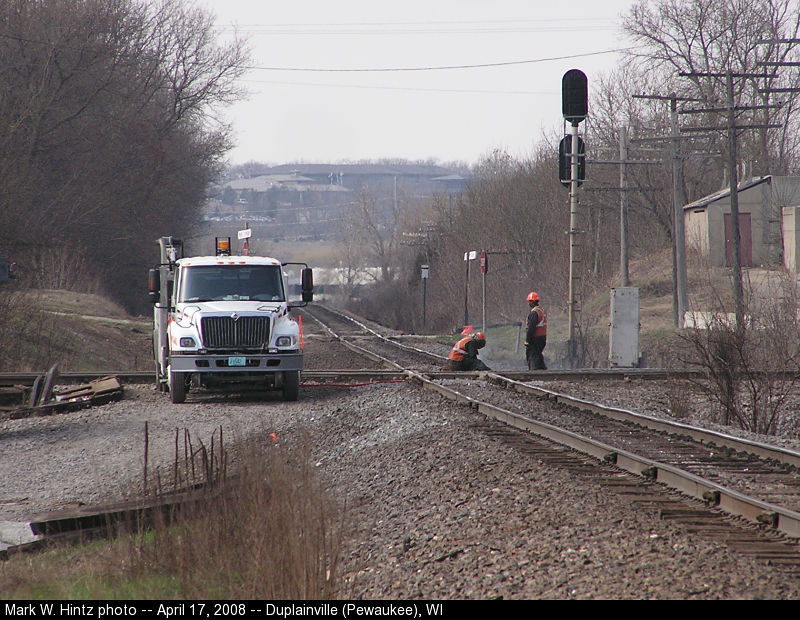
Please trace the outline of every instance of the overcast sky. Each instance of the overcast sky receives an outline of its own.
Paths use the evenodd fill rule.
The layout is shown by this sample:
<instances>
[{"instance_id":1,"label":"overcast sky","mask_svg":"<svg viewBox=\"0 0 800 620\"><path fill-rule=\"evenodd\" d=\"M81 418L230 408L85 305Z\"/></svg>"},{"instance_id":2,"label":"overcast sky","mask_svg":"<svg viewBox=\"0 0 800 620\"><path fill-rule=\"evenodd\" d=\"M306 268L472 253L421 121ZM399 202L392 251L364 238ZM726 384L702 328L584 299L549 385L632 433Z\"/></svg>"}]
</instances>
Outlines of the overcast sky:
<instances>
[{"instance_id":1,"label":"overcast sky","mask_svg":"<svg viewBox=\"0 0 800 620\"><path fill-rule=\"evenodd\" d=\"M355 0L197 0L217 16L221 37L231 36L234 28L251 43L253 67L243 81L251 95L225 113L233 124L237 146L229 155L233 164L255 161L273 164L292 162L321 163L390 158L475 162L498 148L520 158L532 153L542 134L561 130L561 77L575 67L586 73L591 93L593 79L611 70L619 60L616 50L628 44L619 33L620 15L627 12L634 0L439 0L391 2Z\"/></svg>"}]
</instances>

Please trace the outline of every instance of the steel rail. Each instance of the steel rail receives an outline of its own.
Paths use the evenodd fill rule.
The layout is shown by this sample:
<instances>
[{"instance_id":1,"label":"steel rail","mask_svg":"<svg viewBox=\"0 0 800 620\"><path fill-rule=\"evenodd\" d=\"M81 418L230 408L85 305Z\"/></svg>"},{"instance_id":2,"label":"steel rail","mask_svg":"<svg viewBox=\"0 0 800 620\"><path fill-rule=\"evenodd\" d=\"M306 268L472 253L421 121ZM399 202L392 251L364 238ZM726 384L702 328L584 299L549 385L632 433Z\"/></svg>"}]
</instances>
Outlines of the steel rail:
<instances>
[{"instance_id":1,"label":"steel rail","mask_svg":"<svg viewBox=\"0 0 800 620\"><path fill-rule=\"evenodd\" d=\"M155 371L104 371L102 372L59 372L58 377L59 383L66 384L82 383L109 376L114 376L127 383L146 383L151 381L155 382ZM36 380L46 372L6 372L0 374L0 387L24 386L29 387L33 385Z\"/></svg>"},{"instance_id":2,"label":"steel rail","mask_svg":"<svg viewBox=\"0 0 800 620\"><path fill-rule=\"evenodd\" d=\"M674 421L670 421L623 409L607 406L537 386L529 385L518 379L542 379L543 373L549 379L561 376L572 378L592 377L597 378L613 377L618 379L637 378L658 379L699 376L699 371L677 373L673 371L646 369L617 369L601 370L594 369L566 372L556 371L534 372L480 372L424 373L431 378L462 378L468 374L491 381L505 383L520 392L525 392L552 399L559 403L621 421L632 422L649 429L675 434L681 434L701 443L724 447L741 452L752 454L760 458L769 459L800 468L800 452ZM348 320L385 341L397 346L418 351L427 355L434 355L387 338L352 317L326 307L326 311ZM354 351L370 355L374 359L401 368L391 361L358 347Z\"/></svg>"},{"instance_id":3,"label":"steel rail","mask_svg":"<svg viewBox=\"0 0 800 620\"><path fill-rule=\"evenodd\" d=\"M66 542L81 542L97 538L107 537L109 533L123 531L136 532L149 527L158 515L167 522L181 509L204 503L218 494L218 489L205 485L199 485L192 488L134 500L99 506L85 506L36 514L27 522L0 522L0 560L6 560L13 554L38 550L51 543Z\"/></svg>"},{"instance_id":4,"label":"steel rail","mask_svg":"<svg viewBox=\"0 0 800 620\"><path fill-rule=\"evenodd\" d=\"M105 377L112 376L117 377L121 382L131 384L140 384L151 383L156 384L155 372L121 372L105 371L103 372L84 372L60 373L58 380L60 384L78 384ZM323 370L303 371L302 376L306 379L317 380L336 377L345 377L374 376L382 373L389 377L403 374L397 370L346 370L341 370L321 371ZM31 387L43 373L0 373L0 387Z\"/></svg>"},{"instance_id":5,"label":"steel rail","mask_svg":"<svg viewBox=\"0 0 800 620\"><path fill-rule=\"evenodd\" d=\"M780 447L750 440L674 421L665 420L632 411L607 406L540 387L528 385L518 379L542 379L542 373L516 373L474 372L474 377L496 382L502 382L520 392L532 393L581 410L599 414L616 420L632 422L649 429L687 436L701 443L711 444L754 455L761 458L770 459L800 468L800 453ZM669 371L654 371L650 369L627 369L600 371L595 369L568 373L556 372L571 378L591 376L623 378L659 378L676 377L682 374ZM408 347L385 337L353 318L334 310L326 308L329 312L348 320L388 342L397 346ZM440 378L449 377L463 378L465 373L461 372L451 373L424 373L430 377ZM556 373L551 371L545 371L549 380ZM691 371L685 376L697 376L697 372ZM374 357L392 364L394 363L379 356Z\"/></svg>"},{"instance_id":6,"label":"steel rail","mask_svg":"<svg viewBox=\"0 0 800 620\"><path fill-rule=\"evenodd\" d=\"M702 428L675 421L667 420L632 411L600 404L537 386L532 386L509 378L499 373L483 373L487 380L505 384L520 392L529 393L584 411L601 415L616 420L633 423L653 430L686 436L701 443L724 447L740 452L748 453L761 458L773 460L800 468L800 452L773 445L742 438L716 431Z\"/></svg>"},{"instance_id":7,"label":"steel rail","mask_svg":"<svg viewBox=\"0 0 800 620\"><path fill-rule=\"evenodd\" d=\"M405 371L403 367L393 361L386 358L346 340L327 325L320 319L312 314L307 312L307 314L327 332L344 346L354 352L367 358L393 368L401 373ZM380 337L375 331L363 326L364 329ZM359 322L349 319L355 323Z\"/></svg>"},{"instance_id":8,"label":"steel rail","mask_svg":"<svg viewBox=\"0 0 800 620\"><path fill-rule=\"evenodd\" d=\"M668 487L717 507L724 512L744 518L751 522L769 526L792 538L800 538L800 513L753 498L670 465L661 463L592 439L547 423L537 421L463 394L452 388L438 384L420 373L407 371L410 378L452 400L470 406L486 416L518 429L527 431L596 458L601 461L613 463L621 469L663 484Z\"/></svg>"},{"instance_id":9,"label":"steel rail","mask_svg":"<svg viewBox=\"0 0 800 620\"><path fill-rule=\"evenodd\" d=\"M659 462L544 422L540 422L479 400L437 383L427 374L405 369L408 378L438 392L449 399L470 406L482 414L512 427L527 431L596 458L601 461L609 462L630 473L647 478L718 508L724 512L741 517L751 522L768 526L790 537L800 538L800 513L759 500L671 465ZM784 449L766 445L683 424L673 423L576 398L541 388L526 385L493 372L477 372L472 375L493 381L504 381L518 390L537 394L563 404L626 421L634 421L639 424L646 423L650 429L690 435L695 441L721 443L734 449L755 452L763 458L772 458L793 464L800 459L800 454ZM393 366L400 367L392 361L367 352ZM345 344L343 339L314 317L321 324ZM365 352L363 348L349 343L353 350Z\"/></svg>"},{"instance_id":10,"label":"steel rail","mask_svg":"<svg viewBox=\"0 0 800 620\"><path fill-rule=\"evenodd\" d=\"M388 337L376 331L357 319L339 311L322 305L323 310L335 315L344 320L350 321L361 329L390 344L399 348L432 358L438 361L446 361L446 357L400 342L394 338ZM342 339L340 335L336 334L317 317L312 314L314 313L309 313L310 316L338 339Z\"/></svg>"}]
</instances>

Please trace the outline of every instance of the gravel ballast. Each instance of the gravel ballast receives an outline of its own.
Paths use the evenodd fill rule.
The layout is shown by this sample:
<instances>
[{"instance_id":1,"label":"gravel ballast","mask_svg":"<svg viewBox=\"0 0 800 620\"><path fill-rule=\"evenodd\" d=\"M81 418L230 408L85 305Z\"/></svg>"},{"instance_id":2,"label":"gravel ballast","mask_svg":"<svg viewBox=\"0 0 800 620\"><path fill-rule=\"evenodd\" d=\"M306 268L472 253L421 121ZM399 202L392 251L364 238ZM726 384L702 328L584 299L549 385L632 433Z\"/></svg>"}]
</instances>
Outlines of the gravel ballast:
<instances>
[{"instance_id":1,"label":"gravel ballast","mask_svg":"<svg viewBox=\"0 0 800 620\"><path fill-rule=\"evenodd\" d=\"M158 465L166 472L173 461L176 428L207 444L221 425L227 444L255 434L279 439L275 450L308 440L315 469L331 495L346 508L347 520L354 528L345 545L340 575L342 599L681 599L792 599L800 597L800 580L702 535L692 534L621 495L612 494L591 479L547 466L534 455L513 449L498 435L485 430L490 423L480 414L412 384L384 383L357 387L303 387L299 402L283 403L277 393L261 397L197 396L190 392L187 404L175 405L149 385L126 385L123 401L72 413L0 422L0 521L23 522L35 513L131 496L141 487L145 422L149 430L150 476ZM345 367L345 362L329 358L329 343L311 341L307 347L320 352L308 366L319 368ZM349 367L370 366L350 359Z\"/></svg>"}]
</instances>

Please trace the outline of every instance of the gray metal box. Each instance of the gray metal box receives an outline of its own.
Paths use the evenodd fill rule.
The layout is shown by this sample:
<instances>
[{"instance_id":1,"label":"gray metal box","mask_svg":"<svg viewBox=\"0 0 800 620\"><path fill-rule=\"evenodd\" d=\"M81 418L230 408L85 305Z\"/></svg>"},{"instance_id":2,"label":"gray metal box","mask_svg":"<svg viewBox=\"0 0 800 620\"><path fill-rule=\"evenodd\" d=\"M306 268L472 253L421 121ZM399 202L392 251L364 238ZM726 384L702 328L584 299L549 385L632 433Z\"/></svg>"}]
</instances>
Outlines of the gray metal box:
<instances>
[{"instance_id":1,"label":"gray metal box","mask_svg":"<svg viewBox=\"0 0 800 620\"><path fill-rule=\"evenodd\" d=\"M638 344L640 321L639 308L639 289L635 287L623 287L621 288L612 288L610 306L611 319L609 337L609 361L610 367L636 367L639 363L639 351Z\"/></svg>"}]
</instances>

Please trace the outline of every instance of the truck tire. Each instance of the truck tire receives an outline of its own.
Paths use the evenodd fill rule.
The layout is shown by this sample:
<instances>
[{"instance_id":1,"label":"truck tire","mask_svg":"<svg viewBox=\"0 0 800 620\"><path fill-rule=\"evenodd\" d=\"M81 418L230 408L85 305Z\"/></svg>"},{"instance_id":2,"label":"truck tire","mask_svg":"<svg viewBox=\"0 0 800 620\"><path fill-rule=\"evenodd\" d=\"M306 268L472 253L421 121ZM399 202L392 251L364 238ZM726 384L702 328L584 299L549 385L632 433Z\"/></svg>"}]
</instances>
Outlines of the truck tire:
<instances>
[{"instance_id":1,"label":"truck tire","mask_svg":"<svg viewBox=\"0 0 800 620\"><path fill-rule=\"evenodd\" d=\"M299 393L300 375L300 371L289 371L284 373L284 381L282 391L282 396L284 401L294 401L298 400Z\"/></svg>"},{"instance_id":2,"label":"truck tire","mask_svg":"<svg viewBox=\"0 0 800 620\"><path fill-rule=\"evenodd\" d=\"M185 378L183 373L173 373L170 368L169 375L169 382L171 401L174 403L181 403L185 402L186 396L186 387Z\"/></svg>"}]
</instances>

